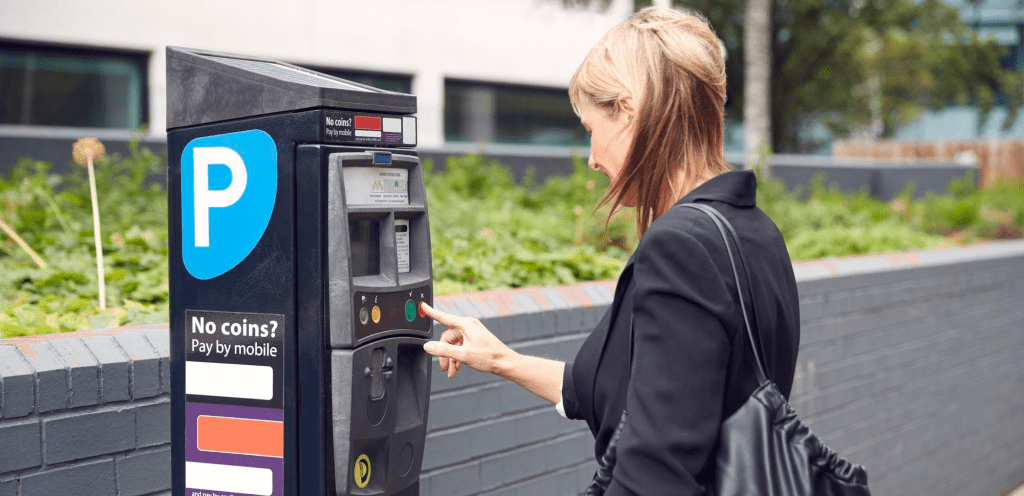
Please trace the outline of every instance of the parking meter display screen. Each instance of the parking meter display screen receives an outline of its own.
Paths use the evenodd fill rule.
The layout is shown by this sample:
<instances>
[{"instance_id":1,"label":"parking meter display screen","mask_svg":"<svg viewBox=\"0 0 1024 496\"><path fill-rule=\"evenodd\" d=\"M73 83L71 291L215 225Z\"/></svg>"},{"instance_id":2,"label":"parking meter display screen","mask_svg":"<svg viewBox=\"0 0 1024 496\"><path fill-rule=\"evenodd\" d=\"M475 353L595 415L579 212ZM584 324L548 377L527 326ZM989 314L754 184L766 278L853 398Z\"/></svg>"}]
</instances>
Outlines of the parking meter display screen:
<instances>
[{"instance_id":1,"label":"parking meter display screen","mask_svg":"<svg viewBox=\"0 0 1024 496\"><path fill-rule=\"evenodd\" d=\"M353 277L376 275L380 273L379 258L379 221L375 219L349 219L351 267Z\"/></svg>"}]
</instances>

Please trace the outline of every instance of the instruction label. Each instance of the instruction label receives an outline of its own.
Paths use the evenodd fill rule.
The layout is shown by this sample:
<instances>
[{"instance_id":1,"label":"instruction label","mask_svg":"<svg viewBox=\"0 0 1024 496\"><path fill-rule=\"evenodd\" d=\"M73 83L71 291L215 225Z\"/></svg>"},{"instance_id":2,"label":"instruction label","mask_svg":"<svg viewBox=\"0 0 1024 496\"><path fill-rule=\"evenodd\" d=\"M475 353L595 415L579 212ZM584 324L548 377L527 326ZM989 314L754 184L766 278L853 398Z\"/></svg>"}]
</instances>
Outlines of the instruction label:
<instances>
[{"instance_id":1,"label":"instruction label","mask_svg":"<svg viewBox=\"0 0 1024 496\"><path fill-rule=\"evenodd\" d=\"M398 273L406 273L410 272L410 251L409 228L409 220L405 219L395 219L395 234L397 253Z\"/></svg>"},{"instance_id":2,"label":"instruction label","mask_svg":"<svg viewBox=\"0 0 1024 496\"><path fill-rule=\"evenodd\" d=\"M279 314L243 313L186 310L186 395L190 401L270 408L283 408L284 338L286 332L284 316Z\"/></svg>"},{"instance_id":3,"label":"instruction label","mask_svg":"<svg viewBox=\"0 0 1024 496\"><path fill-rule=\"evenodd\" d=\"M408 184L408 170L403 168L385 167L344 167L343 172L346 200L347 205L409 205Z\"/></svg>"},{"instance_id":4,"label":"instruction label","mask_svg":"<svg viewBox=\"0 0 1024 496\"><path fill-rule=\"evenodd\" d=\"M386 145L391 146L416 144L416 117L346 112L324 110L321 132L325 142L334 143L357 143L367 145Z\"/></svg>"},{"instance_id":5,"label":"instruction label","mask_svg":"<svg viewBox=\"0 0 1024 496\"><path fill-rule=\"evenodd\" d=\"M191 496L283 496L284 404L284 364L286 325L285 315L275 314L186 310L184 336L186 349L185 372L185 494Z\"/></svg>"}]
</instances>

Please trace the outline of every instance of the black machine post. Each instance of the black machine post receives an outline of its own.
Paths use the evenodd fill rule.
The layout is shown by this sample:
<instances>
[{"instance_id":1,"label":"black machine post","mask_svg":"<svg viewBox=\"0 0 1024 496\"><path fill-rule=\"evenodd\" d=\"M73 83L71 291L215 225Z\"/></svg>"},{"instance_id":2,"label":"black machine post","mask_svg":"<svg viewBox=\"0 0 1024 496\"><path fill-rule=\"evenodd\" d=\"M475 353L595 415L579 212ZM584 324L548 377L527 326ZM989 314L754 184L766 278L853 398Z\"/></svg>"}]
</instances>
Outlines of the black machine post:
<instances>
[{"instance_id":1,"label":"black machine post","mask_svg":"<svg viewBox=\"0 0 1024 496\"><path fill-rule=\"evenodd\" d=\"M421 347L431 336L431 321L418 312L418 303L434 301L428 216L422 166L416 152L416 98L411 95L380 90L280 62L255 57L167 47L167 79L173 495L177 496L418 495L428 411L430 360Z\"/></svg>"}]
</instances>

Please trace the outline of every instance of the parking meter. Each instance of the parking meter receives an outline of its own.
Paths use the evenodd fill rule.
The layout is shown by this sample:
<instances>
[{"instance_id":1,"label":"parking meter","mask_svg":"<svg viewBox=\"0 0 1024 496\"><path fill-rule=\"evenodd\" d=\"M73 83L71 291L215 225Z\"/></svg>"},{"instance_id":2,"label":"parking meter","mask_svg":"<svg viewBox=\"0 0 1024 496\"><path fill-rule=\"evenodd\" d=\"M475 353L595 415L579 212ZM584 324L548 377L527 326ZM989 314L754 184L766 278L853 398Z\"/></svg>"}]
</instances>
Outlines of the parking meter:
<instances>
[{"instance_id":1,"label":"parking meter","mask_svg":"<svg viewBox=\"0 0 1024 496\"><path fill-rule=\"evenodd\" d=\"M171 47L167 48L167 86L173 492L174 496L418 495L428 409L430 360L421 347L431 335L431 321L417 311L419 302L432 303L432 272L428 216L422 166L416 152L416 97L377 89L275 61L253 57Z\"/></svg>"}]
</instances>

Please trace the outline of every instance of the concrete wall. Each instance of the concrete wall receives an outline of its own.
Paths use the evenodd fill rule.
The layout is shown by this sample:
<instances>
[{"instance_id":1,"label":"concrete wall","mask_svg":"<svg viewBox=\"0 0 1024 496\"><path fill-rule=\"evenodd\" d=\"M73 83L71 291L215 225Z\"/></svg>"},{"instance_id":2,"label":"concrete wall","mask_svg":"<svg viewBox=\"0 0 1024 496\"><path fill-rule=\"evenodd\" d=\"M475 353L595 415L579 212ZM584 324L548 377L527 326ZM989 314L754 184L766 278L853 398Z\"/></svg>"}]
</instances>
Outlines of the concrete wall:
<instances>
[{"instance_id":1,"label":"concrete wall","mask_svg":"<svg viewBox=\"0 0 1024 496\"><path fill-rule=\"evenodd\" d=\"M813 430L848 459L867 467L874 495L1003 495L1024 483L1024 268L1024 241L1006 241L956 248L796 263L801 302L802 338L792 404ZM0 341L0 496L145 494L169 487L166 327L155 327L84 332ZM455 381L433 374L429 428L422 478L422 495L577 495L593 475L592 440L585 424L560 418L551 405L506 382L464 368ZM501 338L522 352L562 359L573 358L582 341L611 302L614 280L568 286L474 293L437 298L439 309L478 317Z\"/></svg>"},{"instance_id":2,"label":"concrete wall","mask_svg":"<svg viewBox=\"0 0 1024 496\"><path fill-rule=\"evenodd\" d=\"M973 173L976 184L980 177L976 163L960 164L953 160L922 160L901 162L873 159L836 159L827 156L805 155L776 155L772 157L773 176L783 181L788 188L795 190L806 185L818 174L824 175L827 185L834 184L844 191L855 192L864 189L877 198L889 201L912 181L916 185L914 196L919 198L930 192L945 193L950 180L962 178L968 172ZM85 130L73 128L33 128L21 126L0 126L0 177L7 175L20 158L29 157L53 163L53 173L64 173L78 166L73 164L70 153L73 143L82 136L93 136L103 141L109 153L128 154L128 142L134 140L162 155L166 155L166 135L141 135L119 130ZM421 147L416 150L424 160L433 160L436 171L442 171L447 157L479 154L498 161L508 167L517 181L521 181L529 168L534 167L536 181L541 182L551 176L571 173L573 157L588 158L590 150L551 146L449 143L437 148ZM742 155L726 154L727 162L734 168L744 167ZM153 178L163 183L165 177Z\"/></svg>"},{"instance_id":3,"label":"concrete wall","mask_svg":"<svg viewBox=\"0 0 1024 496\"><path fill-rule=\"evenodd\" d=\"M824 156L794 155L777 155L772 158L772 176L782 181L790 190L797 190L807 185L818 175L823 175L826 187L834 185L847 192L867 191L871 196L887 201L891 200L910 184L914 184L913 198L923 198L929 192L943 194L947 192L950 181L963 178L968 173L972 174L974 183L979 184L980 172L976 162L959 163L953 159L914 159L901 161L865 158L836 158ZM741 165L741 157L729 162L735 167Z\"/></svg>"}]
</instances>

